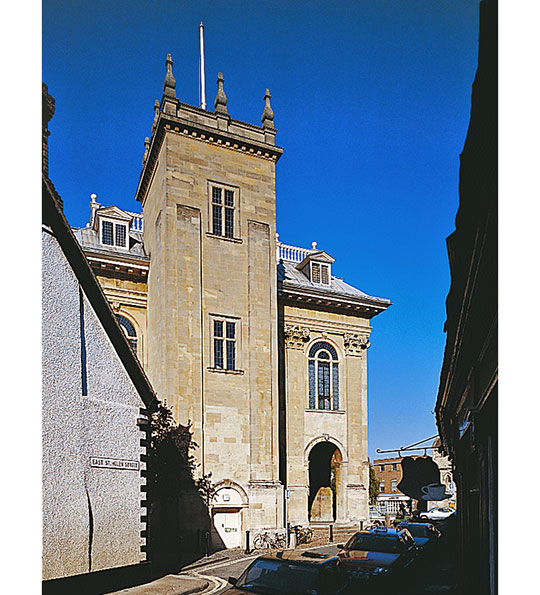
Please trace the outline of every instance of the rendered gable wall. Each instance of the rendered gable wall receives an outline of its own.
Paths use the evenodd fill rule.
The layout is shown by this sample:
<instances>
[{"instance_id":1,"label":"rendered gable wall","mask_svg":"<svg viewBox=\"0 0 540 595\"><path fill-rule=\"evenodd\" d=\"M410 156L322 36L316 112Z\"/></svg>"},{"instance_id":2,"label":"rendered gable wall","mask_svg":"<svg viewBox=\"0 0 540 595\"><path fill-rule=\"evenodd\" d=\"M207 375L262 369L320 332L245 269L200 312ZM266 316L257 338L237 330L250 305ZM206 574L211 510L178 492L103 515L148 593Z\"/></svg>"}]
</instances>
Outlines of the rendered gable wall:
<instances>
[{"instance_id":1,"label":"rendered gable wall","mask_svg":"<svg viewBox=\"0 0 540 595\"><path fill-rule=\"evenodd\" d=\"M145 554L141 552L141 530L145 529L140 516L146 512L140 507L142 478L139 468L144 467L140 456L146 452L139 442L144 435L137 426L140 410L144 405L102 325L84 294L82 312L78 280L55 237L45 229L42 233L43 265L43 408L42 412L43 436L43 580L52 579L139 563L145 560ZM82 395L81 316L84 322L84 343L86 354L86 374L87 396ZM129 461L135 469L111 468L115 463L109 459ZM92 456L102 460L91 465Z\"/></svg>"}]
</instances>

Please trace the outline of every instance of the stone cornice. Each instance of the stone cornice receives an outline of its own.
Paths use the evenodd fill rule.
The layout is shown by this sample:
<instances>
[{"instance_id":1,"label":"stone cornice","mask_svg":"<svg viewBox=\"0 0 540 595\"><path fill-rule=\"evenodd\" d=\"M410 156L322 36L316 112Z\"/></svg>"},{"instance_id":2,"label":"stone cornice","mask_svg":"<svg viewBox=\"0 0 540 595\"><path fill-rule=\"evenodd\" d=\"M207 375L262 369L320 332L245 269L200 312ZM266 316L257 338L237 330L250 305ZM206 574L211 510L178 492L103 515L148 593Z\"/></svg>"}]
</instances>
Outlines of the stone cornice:
<instances>
[{"instance_id":1,"label":"stone cornice","mask_svg":"<svg viewBox=\"0 0 540 595\"><path fill-rule=\"evenodd\" d=\"M99 251L87 248L83 246L82 248L88 259L109 264L120 264L124 266L130 266L145 270L149 270L149 261L148 257L139 257L126 253L124 254L114 253L107 251Z\"/></svg>"},{"instance_id":2,"label":"stone cornice","mask_svg":"<svg viewBox=\"0 0 540 595\"><path fill-rule=\"evenodd\" d=\"M135 258L126 258L125 255L111 255L107 254L105 258L103 254L90 251L84 250L86 256L91 267L96 275L112 278L124 279L141 283L146 283L148 278L149 264L147 260L139 260Z\"/></svg>"},{"instance_id":3,"label":"stone cornice","mask_svg":"<svg viewBox=\"0 0 540 595\"><path fill-rule=\"evenodd\" d=\"M391 304L391 302L368 297L364 298L359 298L343 294L337 294L309 288L305 288L294 285L290 285L285 281L279 284L278 291L278 299L288 305L303 307L324 311L328 310L335 311L352 316L359 316L369 319L378 314L386 310Z\"/></svg>"},{"instance_id":4,"label":"stone cornice","mask_svg":"<svg viewBox=\"0 0 540 595\"><path fill-rule=\"evenodd\" d=\"M147 292L141 291L136 291L129 289L124 289L114 288L107 286L103 286L104 293L111 304L118 303L123 306L146 309L147 305Z\"/></svg>"},{"instance_id":5,"label":"stone cornice","mask_svg":"<svg viewBox=\"0 0 540 595\"><path fill-rule=\"evenodd\" d=\"M239 121L223 115L217 114L178 102L177 115L161 112L145 159L136 194L136 199L144 205L146 195L162 143L166 133L171 132L188 136L194 140L211 144L233 151L244 153L268 161L277 162L283 153L283 149L274 145L273 142L276 130L269 131L257 126Z\"/></svg>"},{"instance_id":6,"label":"stone cornice","mask_svg":"<svg viewBox=\"0 0 540 595\"><path fill-rule=\"evenodd\" d=\"M355 324L352 322L343 322L323 320L319 320L315 317L292 315L286 312L284 315L284 324L297 325L307 327L314 333L321 333L325 332L330 334L343 335L346 333L357 333L367 337L371 334L372 327L364 324Z\"/></svg>"}]
</instances>

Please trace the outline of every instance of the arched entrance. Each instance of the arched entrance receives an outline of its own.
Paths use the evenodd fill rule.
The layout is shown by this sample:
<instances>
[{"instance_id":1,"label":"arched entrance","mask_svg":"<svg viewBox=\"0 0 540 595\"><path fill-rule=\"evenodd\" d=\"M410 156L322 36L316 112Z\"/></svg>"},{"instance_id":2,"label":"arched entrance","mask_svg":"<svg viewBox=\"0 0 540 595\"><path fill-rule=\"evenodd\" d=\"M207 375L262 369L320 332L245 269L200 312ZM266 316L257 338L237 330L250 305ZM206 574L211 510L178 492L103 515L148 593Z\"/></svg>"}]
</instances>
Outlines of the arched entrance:
<instances>
[{"instance_id":1,"label":"arched entrance","mask_svg":"<svg viewBox=\"0 0 540 595\"><path fill-rule=\"evenodd\" d=\"M328 441L324 441L316 444L309 453L309 480L308 517L311 522L334 522L338 517L338 507L341 503L339 495L342 490L342 479L341 474L343 457L339 448L334 444Z\"/></svg>"}]
</instances>

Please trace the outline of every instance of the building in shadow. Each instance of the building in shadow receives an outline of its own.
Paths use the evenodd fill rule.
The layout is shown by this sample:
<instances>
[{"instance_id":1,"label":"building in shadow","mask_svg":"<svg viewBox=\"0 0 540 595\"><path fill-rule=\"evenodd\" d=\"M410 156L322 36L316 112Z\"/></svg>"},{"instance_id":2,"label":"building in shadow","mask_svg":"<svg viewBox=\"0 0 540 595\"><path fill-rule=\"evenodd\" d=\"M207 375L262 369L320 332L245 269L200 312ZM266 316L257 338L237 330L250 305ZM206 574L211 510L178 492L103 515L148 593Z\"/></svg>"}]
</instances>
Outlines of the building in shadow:
<instances>
[{"instance_id":1,"label":"building in shadow","mask_svg":"<svg viewBox=\"0 0 540 595\"><path fill-rule=\"evenodd\" d=\"M55 102L43 84L42 262L42 515L42 561L43 593L103 593L149 579L150 573L146 550L147 522L146 475L148 419L157 403L153 390L118 324L88 263L63 214L63 203L48 175L48 124L54 112Z\"/></svg>"},{"instance_id":2,"label":"building in shadow","mask_svg":"<svg viewBox=\"0 0 540 595\"><path fill-rule=\"evenodd\" d=\"M451 276L451 287L446 301L447 319L445 325L447 338L436 406L437 422L444 452L452 459L457 487L458 515L460 534L459 552L461 593L495 593L497 589L497 470L498 436L497 432L498 366L497 340L498 322L497 169L497 112L497 48L498 6L495 0L483 0L480 4L480 25L478 67L472 90L471 118L461 158L459 180L459 207L456 218L456 229L447 239Z\"/></svg>"}]
</instances>

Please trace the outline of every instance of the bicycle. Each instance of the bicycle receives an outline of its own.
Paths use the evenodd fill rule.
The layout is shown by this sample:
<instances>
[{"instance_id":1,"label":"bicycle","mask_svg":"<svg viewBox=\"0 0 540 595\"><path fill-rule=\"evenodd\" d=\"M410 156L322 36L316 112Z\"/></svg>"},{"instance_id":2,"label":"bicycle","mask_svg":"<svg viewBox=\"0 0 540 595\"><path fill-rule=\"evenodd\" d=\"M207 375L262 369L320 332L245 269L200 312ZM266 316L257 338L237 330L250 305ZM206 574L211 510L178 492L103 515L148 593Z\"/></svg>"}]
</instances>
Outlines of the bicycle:
<instances>
[{"instance_id":1,"label":"bicycle","mask_svg":"<svg viewBox=\"0 0 540 595\"><path fill-rule=\"evenodd\" d=\"M313 532L311 528L307 527L303 527L300 525L295 525L290 528L295 533L296 537L296 545L309 543L313 537Z\"/></svg>"},{"instance_id":2,"label":"bicycle","mask_svg":"<svg viewBox=\"0 0 540 595\"><path fill-rule=\"evenodd\" d=\"M286 547L286 537L283 535L278 533L274 533L267 531L259 533L254 539L253 544L254 549L278 549Z\"/></svg>"}]
</instances>

